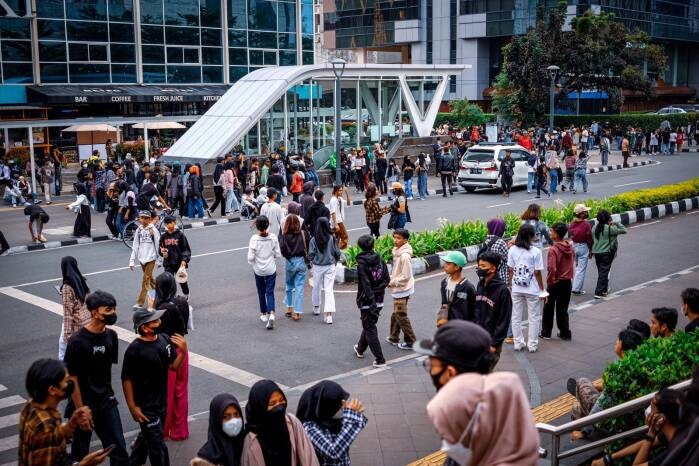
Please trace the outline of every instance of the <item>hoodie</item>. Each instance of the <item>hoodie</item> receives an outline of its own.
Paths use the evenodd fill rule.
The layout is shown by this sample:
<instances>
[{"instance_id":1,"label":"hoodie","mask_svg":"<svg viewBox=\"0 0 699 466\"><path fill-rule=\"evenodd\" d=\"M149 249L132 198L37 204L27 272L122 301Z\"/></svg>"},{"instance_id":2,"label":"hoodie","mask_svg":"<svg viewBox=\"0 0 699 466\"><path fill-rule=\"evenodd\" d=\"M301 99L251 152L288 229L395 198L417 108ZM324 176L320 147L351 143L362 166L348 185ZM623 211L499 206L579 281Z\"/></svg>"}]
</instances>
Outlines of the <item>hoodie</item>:
<instances>
[{"instance_id":1,"label":"hoodie","mask_svg":"<svg viewBox=\"0 0 699 466\"><path fill-rule=\"evenodd\" d=\"M547 285L550 286L560 281L573 279L575 259L575 253L571 242L565 241L556 241L549 249L547 260Z\"/></svg>"},{"instance_id":2,"label":"hoodie","mask_svg":"<svg viewBox=\"0 0 699 466\"><path fill-rule=\"evenodd\" d=\"M171 233L166 231L162 234L159 243L159 248L166 248L168 253L167 257L163 261L164 268L171 268L178 269L182 261L184 261L188 264L191 258L191 250L186 237L183 232L177 229ZM160 254L160 249L157 250Z\"/></svg>"},{"instance_id":3,"label":"hoodie","mask_svg":"<svg viewBox=\"0 0 699 466\"><path fill-rule=\"evenodd\" d=\"M393 263L392 268L390 282L389 286L393 287L391 295L395 298L403 298L409 296L414 293L414 285L415 281L413 275L411 259L414 254L410 243L406 243L399 248L395 247L392 250Z\"/></svg>"},{"instance_id":4,"label":"hoodie","mask_svg":"<svg viewBox=\"0 0 699 466\"><path fill-rule=\"evenodd\" d=\"M315 201L310 207L307 211L304 211L304 224L309 227L309 233L313 236L313 229L320 218L323 217L330 219L330 215L329 210L322 201Z\"/></svg>"},{"instance_id":5,"label":"hoodie","mask_svg":"<svg viewBox=\"0 0 699 466\"><path fill-rule=\"evenodd\" d=\"M139 264L146 264L155 261L158 255L156 248L156 244L159 244L160 236L159 230L150 224L145 228L141 225L139 225L134 235L132 248L132 252L129 263L130 266L135 266L137 259Z\"/></svg>"},{"instance_id":6,"label":"hoodie","mask_svg":"<svg viewBox=\"0 0 699 466\"><path fill-rule=\"evenodd\" d=\"M315 201L314 197L314 193L315 183L312 181L306 181L303 186L303 193L299 201L301 205L301 217L306 218L307 213L309 213L311 207Z\"/></svg>"},{"instance_id":7,"label":"hoodie","mask_svg":"<svg viewBox=\"0 0 699 466\"><path fill-rule=\"evenodd\" d=\"M502 344L506 336L511 317L512 309L512 301L510 292L506 284L496 275L487 284L484 280L480 280L475 293L475 312L478 324L488 331L491 336L491 346L496 347Z\"/></svg>"},{"instance_id":8,"label":"hoodie","mask_svg":"<svg viewBox=\"0 0 699 466\"><path fill-rule=\"evenodd\" d=\"M273 233L269 233L264 237L258 234L254 234L249 241L248 254L247 258L248 263L252 265L255 274L259 276L268 276L276 273L276 266L275 259L281 257L280 247L277 236Z\"/></svg>"},{"instance_id":9,"label":"hoodie","mask_svg":"<svg viewBox=\"0 0 699 466\"><path fill-rule=\"evenodd\" d=\"M390 278L386 264L381 259L377 253L373 251L363 251L358 254L357 259L358 290L356 300L357 304L360 309L381 309L383 305L385 289L388 284Z\"/></svg>"}]
</instances>

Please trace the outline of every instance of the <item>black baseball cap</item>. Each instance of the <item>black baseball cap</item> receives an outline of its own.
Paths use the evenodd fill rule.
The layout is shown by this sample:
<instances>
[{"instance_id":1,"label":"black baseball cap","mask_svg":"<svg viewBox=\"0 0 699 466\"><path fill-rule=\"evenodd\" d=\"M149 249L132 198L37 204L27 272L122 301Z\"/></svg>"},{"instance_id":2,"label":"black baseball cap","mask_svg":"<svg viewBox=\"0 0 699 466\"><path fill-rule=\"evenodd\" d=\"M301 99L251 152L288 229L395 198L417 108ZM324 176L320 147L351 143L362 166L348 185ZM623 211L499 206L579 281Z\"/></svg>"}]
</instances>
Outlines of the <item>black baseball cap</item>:
<instances>
[{"instance_id":1,"label":"black baseball cap","mask_svg":"<svg viewBox=\"0 0 699 466\"><path fill-rule=\"evenodd\" d=\"M136 331L143 325L161 318L165 311L166 310L160 310L150 311L144 308L141 308L134 311L132 318L133 318L134 328Z\"/></svg>"},{"instance_id":2,"label":"black baseball cap","mask_svg":"<svg viewBox=\"0 0 699 466\"><path fill-rule=\"evenodd\" d=\"M436 357L448 363L454 364L460 368L476 368L479 360L486 354L490 352L491 338L488 332L478 325L468 321L457 319L459 320L451 320L439 328L432 339L423 339L413 346L413 350L420 354Z\"/></svg>"}]
</instances>

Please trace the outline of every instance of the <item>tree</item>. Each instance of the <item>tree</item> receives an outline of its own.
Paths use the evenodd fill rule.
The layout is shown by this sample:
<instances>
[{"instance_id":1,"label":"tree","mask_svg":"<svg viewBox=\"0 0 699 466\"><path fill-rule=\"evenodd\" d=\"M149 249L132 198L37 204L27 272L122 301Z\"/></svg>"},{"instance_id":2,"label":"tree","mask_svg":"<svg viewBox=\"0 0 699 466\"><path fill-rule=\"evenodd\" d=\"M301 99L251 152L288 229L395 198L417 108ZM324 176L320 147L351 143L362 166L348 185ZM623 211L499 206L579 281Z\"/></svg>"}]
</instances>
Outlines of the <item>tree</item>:
<instances>
[{"instance_id":1,"label":"tree","mask_svg":"<svg viewBox=\"0 0 699 466\"><path fill-rule=\"evenodd\" d=\"M463 127L470 127L474 125L480 125L488 121L486 116L482 110L478 105L470 103L468 98L452 100L449 104L451 109L451 113L458 124Z\"/></svg>"}]
</instances>

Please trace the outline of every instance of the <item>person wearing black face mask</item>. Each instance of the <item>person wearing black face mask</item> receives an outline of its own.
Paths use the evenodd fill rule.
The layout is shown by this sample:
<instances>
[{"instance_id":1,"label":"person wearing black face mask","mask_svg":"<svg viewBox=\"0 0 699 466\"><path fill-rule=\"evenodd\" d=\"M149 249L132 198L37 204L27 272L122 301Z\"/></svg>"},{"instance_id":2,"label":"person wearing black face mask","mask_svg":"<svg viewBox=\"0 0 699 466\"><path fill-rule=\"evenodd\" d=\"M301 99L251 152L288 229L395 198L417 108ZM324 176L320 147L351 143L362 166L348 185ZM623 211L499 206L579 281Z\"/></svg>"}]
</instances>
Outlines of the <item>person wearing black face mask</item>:
<instances>
[{"instance_id":1,"label":"person wearing black face mask","mask_svg":"<svg viewBox=\"0 0 699 466\"><path fill-rule=\"evenodd\" d=\"M412 348L415 352L429 356L423 363L425 369L430 375L434 386L438 390L459 374L468 373L477 373L485 375L491 372L493 357L491 350L491 338L487 331L477 324L463 320L451 320L439 328L432 339L421 340Z\"/></svg>"},{"instance_id":2,"label":"person wearing black face mask","mask_svg":"<svg viewBox=\"0 0 699 466\"><path fill-rule=\"evenodd\" d=\"M66 414L87 405L91 410L94 422L94 429L103 446L115 445L110 454L111 465L128 465L128 456L116 399L111 382L111 367L118 363L118 339L115 331L106 327L115 324L117 320L116 301L112 295L104 291L98 290L87 295L85 302L92 319L69 339L65 357L65 361L70 377L76 388L66 409ZM92 432L76 431L74 435L71 450L71 458L75 461L81 461L88 453Z\"/></svg>"},{"instance_id":3,"label":"person wearing black face mask","mask_svg":"<svg viewBox=\"0 0 699 466\"><path fill-rule=\"evenodd\" d=\"M512 298L506 283L500 279L498 272L501 257L493 251L487 251L479 256L476 272L479 278L475 294L475 313L477 317L477 321L491 336L490 350L493 356L491 370L493 370L500 357L503 342L506 337L512 313Z\"/></svg>"},{"instance_id":4,"label":"person wearing black face mask","mask_svg":"<svg viewBox=\"0 0 699 466\"><path fill-rule=\"evenodd\" d=\"M78 429L90 430L93 422L90 407L84 406L74 411L68 422L62 424L58 406L59 402L70 397L75 387L62 362L54 359L41 359L34 362L27 372L25 385L30 398L21 411L19 425L19 465L46 466L69 464L66 449L68 441ZM77 464L81 466L92 466L102 463L106 458L109 451L99 450L88 455Z\"/></svg>"}]
</instances>

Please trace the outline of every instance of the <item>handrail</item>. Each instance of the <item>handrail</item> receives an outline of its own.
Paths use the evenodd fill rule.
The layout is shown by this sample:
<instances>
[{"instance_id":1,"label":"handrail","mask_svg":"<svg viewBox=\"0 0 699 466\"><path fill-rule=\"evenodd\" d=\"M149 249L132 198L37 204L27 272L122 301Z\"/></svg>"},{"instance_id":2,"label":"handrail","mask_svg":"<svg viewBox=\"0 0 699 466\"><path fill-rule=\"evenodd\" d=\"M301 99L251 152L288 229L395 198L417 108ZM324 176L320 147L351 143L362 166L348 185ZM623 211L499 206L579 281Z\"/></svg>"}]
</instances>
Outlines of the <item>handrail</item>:
<instances>
[{"instance_id":1,"label":"handrail","mask_svg":"<svg viewBox=\"0 0 699 466\"><path fill-rule=\"evenodd\" d=\"M560 452L561 436L589 425L594 424L632 412L648 405L657 392L654 392L573 421L557 426L544 423L537 423L536 427L539 432L545 434L550 434L552 439L551 456L551 466L557 466L560 460L601 447L613 442L637 435L645 430L644 426L639 427L572 449ZM686 390L691 382L691 378L669 387L678 390Z\"/></svg>"}]
</instances>

